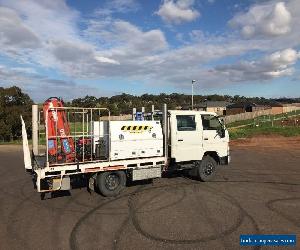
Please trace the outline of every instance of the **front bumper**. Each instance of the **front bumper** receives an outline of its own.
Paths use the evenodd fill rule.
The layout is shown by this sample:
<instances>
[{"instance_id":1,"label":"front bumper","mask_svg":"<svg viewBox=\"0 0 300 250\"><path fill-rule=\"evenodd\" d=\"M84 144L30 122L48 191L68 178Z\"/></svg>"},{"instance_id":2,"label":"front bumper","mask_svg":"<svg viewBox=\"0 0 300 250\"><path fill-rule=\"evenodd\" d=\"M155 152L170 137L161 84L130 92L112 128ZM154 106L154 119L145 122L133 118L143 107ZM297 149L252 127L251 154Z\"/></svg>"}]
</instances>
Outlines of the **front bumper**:
<instances>
[{"instance_id":1,"label":"front bumper","mask_svg":"<svg viewBox=\"0 0 300 250\"><path fill-rule=\"evenodd\" d=\"M228 155L229 156L220 157L220 165L229 165L230 161L230 156Z\"/></svg>"}]
</instances>

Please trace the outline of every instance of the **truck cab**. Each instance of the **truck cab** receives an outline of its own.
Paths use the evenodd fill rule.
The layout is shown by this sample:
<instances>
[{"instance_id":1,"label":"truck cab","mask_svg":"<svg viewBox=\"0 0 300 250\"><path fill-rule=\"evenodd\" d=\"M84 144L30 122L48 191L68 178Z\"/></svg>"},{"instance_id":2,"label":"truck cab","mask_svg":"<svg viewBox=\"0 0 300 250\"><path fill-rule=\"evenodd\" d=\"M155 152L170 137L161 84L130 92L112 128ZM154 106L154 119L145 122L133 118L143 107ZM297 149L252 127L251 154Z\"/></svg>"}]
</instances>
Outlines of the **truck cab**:
<instances>
[{"instance_id":1,"label":"truck cab","mask_svg":"<svg viewBox=\"0 0 300 250\"><path fill-rule=\"evenodd\" d=\"M169 116L170 156L172 162L176 164L177 167L188 168L193 168L196 170L196 174L204 181L210 179L215 171L217 165L226 165L230 163L229 148L229 135L227 130L215 112L191 111L174 110L169 112ZM203 176L203 179L198 172L208 167L210 170L206 173L211 172L209 176Z\"/></svg>"}]
</instances>

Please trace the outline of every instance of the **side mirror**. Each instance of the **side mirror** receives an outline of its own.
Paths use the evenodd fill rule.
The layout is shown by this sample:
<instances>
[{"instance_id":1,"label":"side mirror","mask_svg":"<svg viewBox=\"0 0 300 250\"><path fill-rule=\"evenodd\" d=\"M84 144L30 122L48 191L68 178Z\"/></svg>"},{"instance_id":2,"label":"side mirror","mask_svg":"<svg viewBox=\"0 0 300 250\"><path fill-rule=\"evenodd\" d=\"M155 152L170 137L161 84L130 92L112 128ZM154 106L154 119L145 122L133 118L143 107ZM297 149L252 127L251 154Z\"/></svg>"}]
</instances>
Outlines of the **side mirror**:
<instances>
[{"instance_id":1,"label":"side mirror","mask_svg":"<svg viewBox=\"0 0 300 250\"><path fill-rule=\"evenodd\" d=\"M226 128L222 127L218 129L217 132L220 137L223 138L225 137L225 129Z\"/></svg>"}]
</instances>

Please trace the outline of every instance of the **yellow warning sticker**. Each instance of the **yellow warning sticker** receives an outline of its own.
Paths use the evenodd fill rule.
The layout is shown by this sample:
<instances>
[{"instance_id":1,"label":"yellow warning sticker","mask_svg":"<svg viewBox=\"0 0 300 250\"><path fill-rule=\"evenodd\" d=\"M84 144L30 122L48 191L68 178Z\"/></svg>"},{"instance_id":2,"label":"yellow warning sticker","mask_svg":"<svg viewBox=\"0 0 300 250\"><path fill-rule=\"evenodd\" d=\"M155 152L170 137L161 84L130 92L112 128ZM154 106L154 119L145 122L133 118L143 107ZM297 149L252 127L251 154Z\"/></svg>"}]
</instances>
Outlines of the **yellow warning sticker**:
<instances>
[{"instance_id":1,"label":"yellow warning sticker","mask_svg":"<svg viewBox=\"0 0 300 250\"><path fill-rule=\"evenodd\" d=\"M140 133L147 132L145 131L151 132L152 126L144 125L132 125L128 126L122 126L121 130L124 131L126 131L132 133Z\"/></svg>"}]
</instances>

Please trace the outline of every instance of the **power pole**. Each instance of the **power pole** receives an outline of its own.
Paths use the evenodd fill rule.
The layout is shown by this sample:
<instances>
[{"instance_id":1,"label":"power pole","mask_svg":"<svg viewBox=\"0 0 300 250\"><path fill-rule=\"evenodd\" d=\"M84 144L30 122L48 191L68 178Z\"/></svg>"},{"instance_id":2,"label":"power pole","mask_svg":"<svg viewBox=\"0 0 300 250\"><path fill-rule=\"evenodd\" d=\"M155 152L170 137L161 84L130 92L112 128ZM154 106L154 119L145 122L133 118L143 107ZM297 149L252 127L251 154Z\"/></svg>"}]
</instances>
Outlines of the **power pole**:
<instances>
[{"instance_id":1,"label":"power pole","mask_svg":"<svg viewBox=\"0 0 300 250\"><path fill-rule=\"evenodd\" d=\"M193 94L194 90L194 84L196 81L197 80L192 80L192 111L193 109L194 103L193 98L194 92Z\"/></svg>"}]
</instances>

